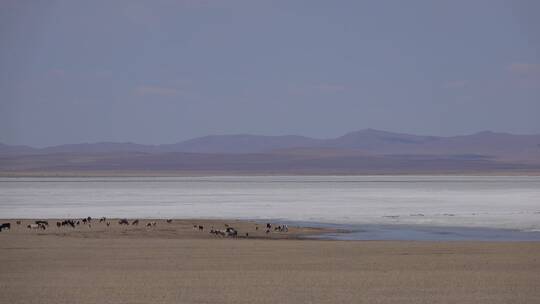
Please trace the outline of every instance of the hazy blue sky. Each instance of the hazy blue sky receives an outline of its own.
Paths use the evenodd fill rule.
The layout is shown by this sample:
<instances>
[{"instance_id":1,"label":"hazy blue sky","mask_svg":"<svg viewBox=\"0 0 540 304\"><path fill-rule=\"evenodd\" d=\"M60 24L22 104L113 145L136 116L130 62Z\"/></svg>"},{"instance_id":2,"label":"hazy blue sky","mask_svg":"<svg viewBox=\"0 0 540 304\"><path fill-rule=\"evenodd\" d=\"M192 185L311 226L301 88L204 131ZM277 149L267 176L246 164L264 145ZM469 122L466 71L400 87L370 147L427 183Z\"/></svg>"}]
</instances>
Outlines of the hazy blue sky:
<instances>
[{"instance_id":1,"label":"hazy blue sky","mask_svg":"<svg viewBox=\"0 0 540 304\"><path fill-rule=\"evenodd\" d=\"M364 128L437 135L464 134L488 129L516 133L540 133L540 1L430 1L227 1L223 0L135 1L1 1L0 6L0 143L40 145L103 141L130 141L142 143L170 143L207 134L245 133L274 135L297 134L318 137L331 137Z\"/></svg>"}]
</instances>

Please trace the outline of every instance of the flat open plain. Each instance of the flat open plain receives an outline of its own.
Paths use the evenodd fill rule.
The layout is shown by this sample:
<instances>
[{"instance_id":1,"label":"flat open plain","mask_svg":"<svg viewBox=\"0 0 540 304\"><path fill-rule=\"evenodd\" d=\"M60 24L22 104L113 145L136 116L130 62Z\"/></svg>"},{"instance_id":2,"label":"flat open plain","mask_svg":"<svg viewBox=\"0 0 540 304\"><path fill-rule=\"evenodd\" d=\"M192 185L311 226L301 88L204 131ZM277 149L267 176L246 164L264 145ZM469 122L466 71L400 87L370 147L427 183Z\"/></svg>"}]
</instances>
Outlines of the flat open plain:
<instances>
[{"instance_id":1,"label":"flat open plain","mask_svg":"<svg viewBox=\"0 0 540 304\"><path fill-rule=\"evenodd\" d=\"M160 219L155 227L146 227L147 220L142 220L138 226L119 226L116 220L111 220L111 227L94 221L91 228L86 225L75 228L57 228L54 220L49 220L50 226L47 230L29 230L25 226L34 221L26 220L20 225L15 224L15 220L1 220L12 224L12 230L0 232L0 303L357 303L538 303L540 296L540 242L443 242L333 241L300 239L304 235L321 232L315 229L289 227L289 233L272 232L267 236L261 223L257 231L253 222L195 220L175 220L170 225ZM223 229L226 224L236 227L243 238L220 238L208 234L209 228ZM193 229L193 225L204 225L204 231Z\"/></svg>"}]
</instances>

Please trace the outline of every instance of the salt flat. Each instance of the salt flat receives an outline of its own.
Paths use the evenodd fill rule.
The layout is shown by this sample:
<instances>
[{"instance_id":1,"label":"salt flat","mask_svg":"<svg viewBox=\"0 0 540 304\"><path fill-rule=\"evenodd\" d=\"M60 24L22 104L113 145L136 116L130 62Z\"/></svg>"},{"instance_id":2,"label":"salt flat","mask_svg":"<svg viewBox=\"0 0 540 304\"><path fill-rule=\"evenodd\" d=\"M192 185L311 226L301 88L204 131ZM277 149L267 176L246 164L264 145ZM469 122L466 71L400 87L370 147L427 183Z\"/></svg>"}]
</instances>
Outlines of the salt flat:
<instances>
[{"instance_id":1,"label":"salt flat","mask_svg":"<svg viewBox=\"0 0 540 304\"><path fill-rule=\"evenodd\" d=\"M540 176L292 176L222 176L218 177L158 177L0 178L0 216L4 218L60 218L94 216L145 218L211 218L240 219L276 219L327 223L401 225L506 228L533 231L540 231Z\"/></svg>"}]
</instances>

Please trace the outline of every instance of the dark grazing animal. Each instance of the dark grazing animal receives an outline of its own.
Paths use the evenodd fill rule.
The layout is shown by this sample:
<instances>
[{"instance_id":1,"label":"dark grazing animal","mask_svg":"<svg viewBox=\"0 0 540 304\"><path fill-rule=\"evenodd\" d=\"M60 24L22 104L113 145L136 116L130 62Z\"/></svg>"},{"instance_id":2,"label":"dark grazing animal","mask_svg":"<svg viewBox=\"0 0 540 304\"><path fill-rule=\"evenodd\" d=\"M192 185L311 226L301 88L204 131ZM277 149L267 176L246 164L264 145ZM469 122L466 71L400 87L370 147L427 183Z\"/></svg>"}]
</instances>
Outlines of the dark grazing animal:
<instances>
[{"instance_id":1,"label":"dark grazing animal","mask_svg":"<svg viewBox=\"0 0 540 304\"><path fill-rule=\"evenodd\" d=\"M286 230L286 225L279 225L275 227L274 226L274 231L277 231L282 232Z\"/></svg>"},{"instance_id":2,"label":"dark grazing animal","mask_svg":"<svg viewBox=\"0 0 540 304\"><path fill-rule=\"evenodd\" d=\"M122 219L118 221L119 225L129 225L129 223L127 219Z\"/></svg>"},{"instance_id":3,"label":"dark grazing animal","mask_svg":"<svg viewBox=\"0 0 540 304\"><path fill-rule=\"evenodd\" d=\"M42 220L38 220L34 222L36 223L35 224L41 225L40 224L47 226L49 225L48 221Z\"/></svg>"},{"instance_id":4,"label":"dark grazing animal","mask_svg":"<svg viewBox=\"0 0 540 304\"><path fill-rule=\"evenodd\" d=\"M235 229L231 227L227 227L226 230L226 232L227 236L232 237L237 237L238 233L239 232Z\"/></svg>"},{"instance_id":5,"label":"dark grazing animal","mask_svg":"<svg viewBox=\"0 0 540 304\"><path fill-rule=\"evenodd\" d=\"M41 223L39 224L33 224L27 225L27 228L32 229L40 229L44 230L46 229L46 225Z\"/></svg>"},{"instance_id":6,"label":"dark grazing animal","mask_svg":"<svg viewBox=\"0 0 540 304\"><path fill-rule=\"evenodd\" d=\"M132 224L133 225L138 225L139 224L139 220L137 219L133 221Z\"/></svg>"},{"instance_id":7,"label":"dark grazing animal","mask_svg":"<svg viewBox=\"0 0 540 304\"><path fill-rule=\"evenodd\" d=\"M56 222L57 227L60 228L62 226L62 222Z\"/></svg>"},{"instance_id":8,"label":"dark grazing animal","mask_svg":"<svg viewBox=\"0 0 540 304\"><path fill-rule=\"evenodd\" d=\"M288 232L288 228L287 225L280 225L277 227L280 232Z\"/></svg>"},{"instance_id":9,"label":"dark grazing animal","mask_svg":"<svg viewBox=\"0 0 540 304\"><path fill-rule=\"evenodd\" d=\"M16 221L16 224L19 225L21 224L21 221Z\"/></svg>"},{"instance_id":10,"label":"dark grazing animal","mask_svg":"<svg viewBox=\"0 0 540 304\"><path fill-rule=\"evenodd\" d=\"M4 223L0 225L0 232L5 229L10 230L11 228L11 223Z\"/></svg>"},{"instance_id":11,"label":"dark grazing animal","mask_svg":"<svg viewBox=\"0 0 540 304\"><path fill-rule=\"evenodd\" d=\"M99 223L105 222L106 220L105 216L104 218L103 216L101 219L100 217Z\"/></svg>"},{"instance_id":12,"label":"dark grazing animal","mask_svg":"<svg viewBox=\"0 0 540 304\"><path fill-rule=\"evenodd\" d=\"M166 222L170 224L171 222L172 224L172 219L167 219Z\"/></svg>"},{"instance_id":13,"label":"dark grazing animal","mask_svg":"<svg viewBox=\"0 0 540 304\"><path fill-rule=\"evenodd\" d=\"M66 225L73 227L71 228L75 228L75 221L73 220L64 220L61 222L61 226L68 226Z\"/></svg>"},{"instance_id":14,"label":"dark grazing animal","mask_svg":"<svg viewBox=\"0 0 540 304\"><path fill-rule=\"evenodd\" d=\"M212 234L213 234L217 236L224 237L226 236L226 232L222 230L215 230L213 227L210 232Z\"/></svg>"},{"instance_id":15,"label":"dark grazing animal","mask_svg":"<svg viewBox=\"0 0 540 304\"><path fill-rule=\"evenodd\" d=\"M200 225L199 224L198 229L199 231L203 231L204 229L204 227Z\"/></svg>"}]
</instances>

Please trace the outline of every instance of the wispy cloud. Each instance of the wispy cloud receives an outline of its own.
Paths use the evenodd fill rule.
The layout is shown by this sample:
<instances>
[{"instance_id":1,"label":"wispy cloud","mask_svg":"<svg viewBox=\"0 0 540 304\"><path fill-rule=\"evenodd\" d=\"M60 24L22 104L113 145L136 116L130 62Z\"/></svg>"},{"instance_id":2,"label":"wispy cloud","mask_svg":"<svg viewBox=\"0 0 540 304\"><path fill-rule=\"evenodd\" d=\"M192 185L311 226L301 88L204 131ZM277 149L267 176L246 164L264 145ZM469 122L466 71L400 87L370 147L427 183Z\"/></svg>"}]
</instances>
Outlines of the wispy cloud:
<instances>
[{"instance_id":1,"label":"wispy cloud","mask_svg":"<svg viewBox=\"0 0 540 304\"><path fill-rule=\"evenodd\" d=\"M223 4L224 1L220 0L182 0L175 2L178 4L184 7L195 8L199 8L210 7L219 5Z\"/></svg>"},{"instance_id":2,"label":"wispy cloud","mask_svg":"<svg viewBox=\"0 0 540 304\"><path fill-rule=\"evenodd\" d=\"M327 93L336 93L345 91L347 88L345 85L337 83L317 83L319 84L309 85L291 86L289 89L289 93L296 95L301 95Z\"/></svg>"},{"instance_id":3,"label":"wispy cloud","mask_svg":"<svg viewBox=\"0 0 540 304\"><path fill-rule=\"evenodd\" d=\"M63 69L52 69L47 72L48 77L49 76L54 77L64 77L66 75L66 71Z\"/></svg>"},{"instance_id":4,"label":"wispy cloud","mask_svg":"<svg viewBox=\"0 0 540 304\"><path fill-rule=\"evenodd\" d=\"M121 8L121 14L133 23L145 26L159 26L164 19L177 17L175 13L181 10L192 10L216 8L223 8L242 5L244 6L248 3L251 4L251 1L231 0L227 1L219 0L169 0L167 1L129 1L126 5Z\"/></svg>"},{"instance_id":5,"label":"wispy cloud","mask_svg":"<svg viewBox=\"0 0 540 304\"><path fill-rule=\"evenodd\" d=\"M181 93L178 89L165 87L155 86L150 86L142 85L144 86L139 86L134 89L134 94L138 96L149 96L153 95L154 96L173 97L177 96Z\"/></svg>"},{"instance_id":6,"label":"wispy cloud","mask_svg":"<svg viewBox=\"0 0 540 304\"><path fill-rule=\"evenodd\" d=\"M508 66L508 69L511 73L522 76L540 75L540 64L528 63L513 63Z\"/></svg>"},{"instance_id":7,"label":"wispy cloud","mask_svg":"<svg viewBox=\"0 0 540 304\"><path fill-rule=\"evenodd\" d=\"M149 26L154 25L158 23L160 19L158 15L154 11L151 7L143 5L142 3L130 3L123 9L123 13L125 17L126 17L134 23Z\"/></svg>"},{"instance_id":8,"label":"wispy cloud","mask_svg":"<svg viewBox=\"0 0 540 304\"><path fill-rule=\"evenodd\" d=\"M323 92L337 92L344 91L346 90L346 86L341 84L323 83L320 83L322 84L319 84L311 86L311 87L313 90L317 90Z\"/></svg>"},{"instance_id":9,"label":"wispy cloud","mask_svg":"<svg viewBox=\"0 0 540 304\"><path fill-rule=\"evenodd\" d=\"M540 64L532 63L511 63L507 68L511 75L515 84L521 88L540 88Z\"/></svg>"},{"instance_id":10,"label":"wispy cloud","mask_svg":"<svg viewBox=\"0 0 540 304\"><path fill-rule=\"evenodd\" d=\"M443 83L442 87L446 89L460 89L465 87L468 85L468 81L464 80L454 80L452 81L448 81L444 83Z\"/></svg>"}]
</instances>

